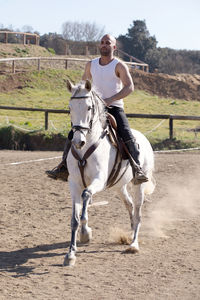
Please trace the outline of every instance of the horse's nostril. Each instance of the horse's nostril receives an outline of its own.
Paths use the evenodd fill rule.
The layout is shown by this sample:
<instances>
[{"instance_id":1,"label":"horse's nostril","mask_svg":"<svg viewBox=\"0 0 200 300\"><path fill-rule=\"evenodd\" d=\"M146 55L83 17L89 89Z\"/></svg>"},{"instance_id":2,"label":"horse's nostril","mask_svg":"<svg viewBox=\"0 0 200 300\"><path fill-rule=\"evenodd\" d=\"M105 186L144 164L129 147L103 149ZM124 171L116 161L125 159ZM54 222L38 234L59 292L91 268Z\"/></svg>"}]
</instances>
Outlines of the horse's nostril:
<instances>
[{"instance_id":1,"label":"horse's nostril","mask_svg":"<svg viewBox=\"0 0 200 300\"><path fill-rule=\"evenodd\" d=\"M85 142L83 140L80 145L82 148L85 144Z\"/></svg>"}]
</instances>

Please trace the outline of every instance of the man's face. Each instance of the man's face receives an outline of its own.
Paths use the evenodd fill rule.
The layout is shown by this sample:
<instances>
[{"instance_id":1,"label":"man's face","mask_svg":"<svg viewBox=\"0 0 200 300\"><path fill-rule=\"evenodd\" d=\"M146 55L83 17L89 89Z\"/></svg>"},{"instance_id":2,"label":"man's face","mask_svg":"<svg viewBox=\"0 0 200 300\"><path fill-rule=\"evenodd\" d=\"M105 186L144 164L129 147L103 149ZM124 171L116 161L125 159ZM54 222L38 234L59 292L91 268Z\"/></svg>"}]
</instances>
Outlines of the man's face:
<instances>
[{"instance_id":1,"label":"man's face","mask_svg":"<svg viewBox=\"0 0 200 300\"><path fill-rule=\"evenodd\" d=\"M116 46L114 40L113 40L107 36L104 36L101 40L99 48L100 50L100 54L103 56L109 56L113 53L116 48Z\"/></svg>"}]
</instances>

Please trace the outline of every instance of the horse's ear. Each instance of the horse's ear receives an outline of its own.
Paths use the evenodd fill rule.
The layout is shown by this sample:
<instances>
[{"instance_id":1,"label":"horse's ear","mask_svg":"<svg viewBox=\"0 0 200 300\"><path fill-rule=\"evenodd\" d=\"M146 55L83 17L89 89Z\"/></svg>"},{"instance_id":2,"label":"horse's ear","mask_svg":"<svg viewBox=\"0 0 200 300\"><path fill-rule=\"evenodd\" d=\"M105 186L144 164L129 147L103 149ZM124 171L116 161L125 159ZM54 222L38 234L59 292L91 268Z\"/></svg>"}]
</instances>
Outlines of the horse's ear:
<instances>
[{"instance_id":1,"label":"horse's ear","mask_svg":"<svg viewBox=\"0 0 200 300\"><path fill-rule=\"evenodd\" d=\"M89 92L91 90L92 86L91 87L91 82L87 79L85 83L85 87Z\"/></svg>"},{"instance_id":2,"label":"horse's ear","mask_svg":"<svg viewBox=\"0 0 200 300\"><path fill-rule=\"evenodd\" d=\"M74 87L70 80L67 79L67 83L66 81L67 85L67 88L69 92L72 92L73 87Z\"/></svg>"}]
</instances>

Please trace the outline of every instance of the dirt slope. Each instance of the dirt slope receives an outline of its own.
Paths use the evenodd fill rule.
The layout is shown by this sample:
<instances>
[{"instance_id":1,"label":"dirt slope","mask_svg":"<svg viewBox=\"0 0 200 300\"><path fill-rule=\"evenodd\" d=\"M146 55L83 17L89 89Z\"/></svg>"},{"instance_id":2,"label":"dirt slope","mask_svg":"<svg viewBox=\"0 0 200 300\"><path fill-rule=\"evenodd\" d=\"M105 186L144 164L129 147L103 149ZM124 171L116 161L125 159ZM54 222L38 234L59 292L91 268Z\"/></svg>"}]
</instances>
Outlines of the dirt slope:
<instances>
[{"instance_id":1,"label":"dirt slope","mask_svg":"<svg viewBox=\"0 0 200 300\"><path fill-rule=\"evenodd\" d=\"M194 74L195 75L189 74L178 74L173 76L165 74L158 73L148 73L135 70L131 72L136 89L144 90L152 94L167 98L181 99L188 100L195 100L200 101L200 75Z\"/></svg>"},{"instance_id":2,"label":"dirt slope","mask_svg":"<svg viewBox=\"0 0 200 300\"><path fill-rule=\"evenodd\" d=\"M153 95L157 95L161 97L168 98L190 100L195 100L200 101L200 75L183 74L179 74L175 76L165 74L161 74L147 73L140 71L134 71L132 75L135 86L136 89L143 90ZM28 78L26 73L19 73L15 74L10 74L6 79L0 76L0 92L5 92L10 91L14 89L21 89L26 87Z\"/></svg>"}]
</instances>

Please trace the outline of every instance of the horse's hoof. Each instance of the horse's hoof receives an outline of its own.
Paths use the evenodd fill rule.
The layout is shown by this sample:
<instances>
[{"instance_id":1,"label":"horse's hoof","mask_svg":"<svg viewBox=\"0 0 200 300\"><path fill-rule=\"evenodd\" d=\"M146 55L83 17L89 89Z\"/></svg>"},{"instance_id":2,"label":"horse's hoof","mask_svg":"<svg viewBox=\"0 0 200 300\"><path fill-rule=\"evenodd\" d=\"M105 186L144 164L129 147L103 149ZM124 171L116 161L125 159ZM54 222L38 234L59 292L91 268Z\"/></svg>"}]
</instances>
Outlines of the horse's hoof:
<instances>
[{"instance_id":1,"label":"horse's hoof","mask_svg":"<svg viewBox=\"0 0 200 300\"><path fill-rule=\"evenodd\" d=\"M125 253L134 253L132 254L137 253L139 252L139 245L135 243L134 245L134 243L130 245L124 252Z\"/></svg>"},{"instance_id":2,"label":"horse's hoof","mask_svg":"<svg viewBox=\"0 0 200 300\"><path fill-rule=\"evenodd\" d=\"M67 253L64 259L63 266L68 266L73 267L75 264L76 260L76 256L73 254L74 255L68 254Z\"/></svg>"},{"instance_id":3,"label":"horse's hoof","mask_svg":"<svg viewBox=\"0 0 200 300\"><path fill-rule=\"evenodd\" d=\"M90 241L92 238L92 232L91 228L88 227L86 231L86 229L82 229L80 233L80 242L83 244L90 242Z\"/></svg>"},{"instance_id":4,"label":"horse's hoof","mask_svg":"<svg viewBox=\"0 0 200 300\"><path fill-rule=\"evenodd\" d=\"M130 247L128 248L123 252L126 253L132 253L132 254L140 252L138 251L140 250L133 247Z\"/></svg>"}]
</instances>

